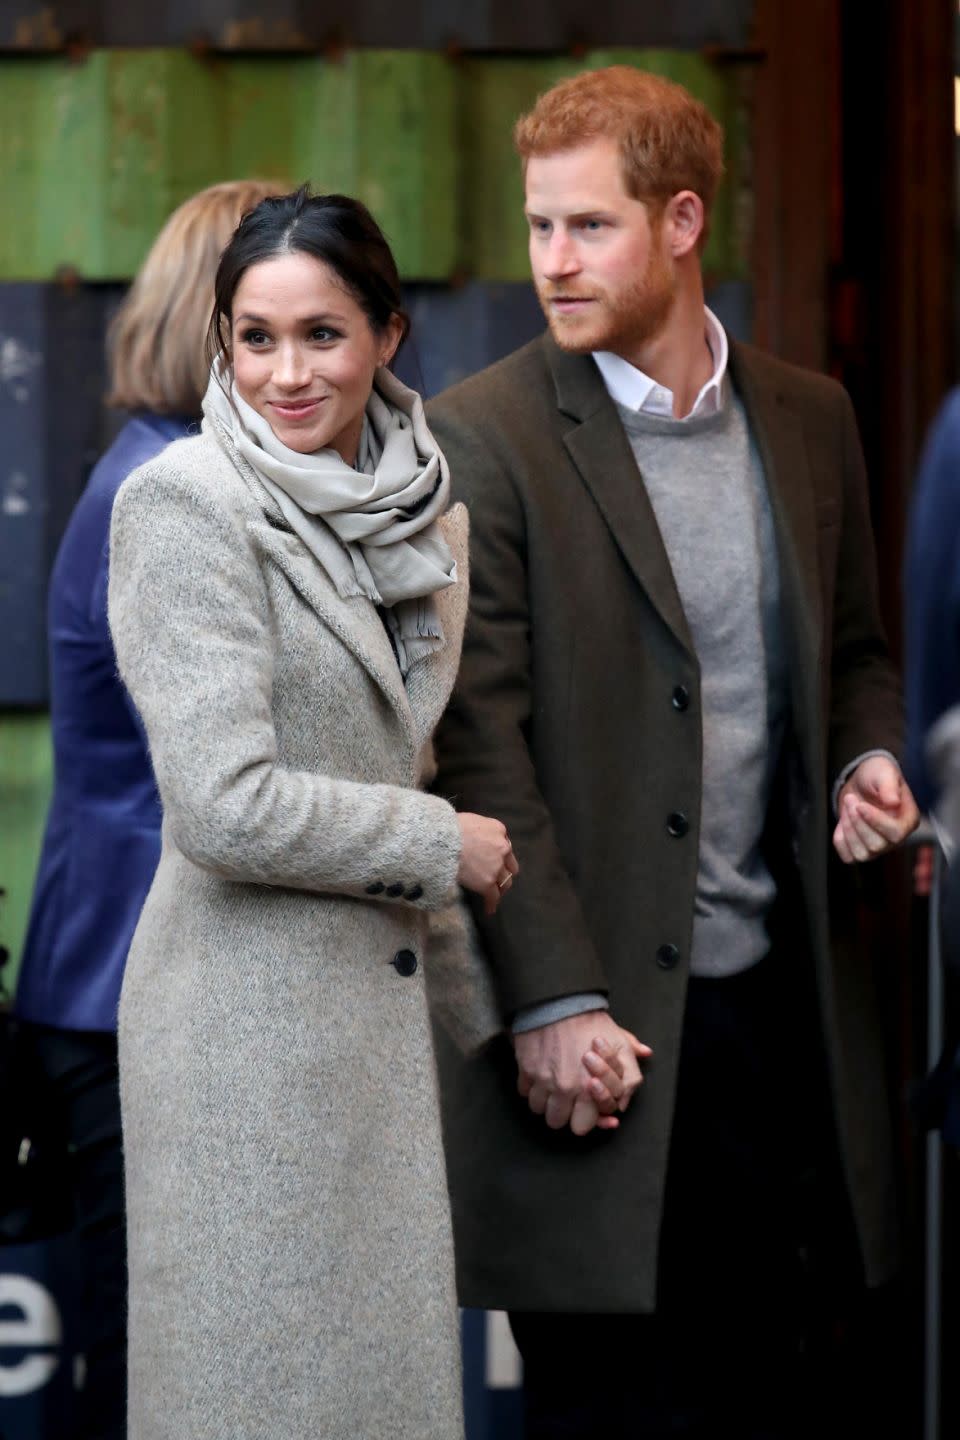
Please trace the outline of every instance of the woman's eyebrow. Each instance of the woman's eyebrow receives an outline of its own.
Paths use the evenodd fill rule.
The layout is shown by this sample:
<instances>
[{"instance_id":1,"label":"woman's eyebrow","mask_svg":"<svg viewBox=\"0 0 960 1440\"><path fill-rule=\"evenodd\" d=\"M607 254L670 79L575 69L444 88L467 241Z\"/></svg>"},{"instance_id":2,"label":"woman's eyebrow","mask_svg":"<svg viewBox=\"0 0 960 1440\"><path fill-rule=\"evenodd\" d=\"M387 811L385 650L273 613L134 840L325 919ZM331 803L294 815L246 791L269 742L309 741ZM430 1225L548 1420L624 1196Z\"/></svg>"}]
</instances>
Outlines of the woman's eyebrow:
<instances>
[{"instance_id":1,"label":"woman's eyebrow","mask_svg":"<svg viewBox=\"0 0 960 1440\"><path fill-rule=\"evenodd\" d=\"M338 323L345 323L345 317L335 312L324 312L320 314L304 317L296 322L305 326L317 325L322 322L334 321ZM236 318L236 323L245 322L268 326L270 322L261 316L244 312Z\"/></svg>"}]
</instances>

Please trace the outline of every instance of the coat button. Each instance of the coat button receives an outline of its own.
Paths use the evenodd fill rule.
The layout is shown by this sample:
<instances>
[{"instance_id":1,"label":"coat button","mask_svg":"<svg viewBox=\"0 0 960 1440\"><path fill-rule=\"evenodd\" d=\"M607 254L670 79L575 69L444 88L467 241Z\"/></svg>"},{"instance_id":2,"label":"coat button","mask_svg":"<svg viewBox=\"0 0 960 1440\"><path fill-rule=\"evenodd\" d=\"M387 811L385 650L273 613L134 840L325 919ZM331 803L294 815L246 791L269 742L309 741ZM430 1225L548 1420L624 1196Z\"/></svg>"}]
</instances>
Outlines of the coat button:
<instances>
[{"instance_id":1,"label":"coat button","mask_svg":"<svg viewBox=\"0 0 960 1440\"><path fill-rule=\"evenodd\" d=\"M417 971L418 963L416 955L410 949L401 949L395 956L392 963L398 974L405 978L412 976Z\"/></svg>"},{"instance_id":2,"label":"coat button","mask_svg":"<svg viewBox=\"0 0 960 1440\"><path fill-rule=\"evenodd\" d=\"M688 833L689 827L689 822L686 816L681 812L672 812L667 818L666 826L668 834L675 838L682 838Z\"/></svg>"},{"instance_id":3,"label":"coat button","mask_svg":"<svg viewBox=\"0 0 960 1440\"><path fill-rule=\"evenodd\" d=\"M385 894L391 898L398 898L404 894L404 887L402 883L394 883L386 887Z\"/></svg>"},{"instance_id":4,"label":"coat button","mask_svg":"<svg viewBox=\"0 0 960 1440\"><path fill-rule=\"evenodd\" d=\"M656 956L656 961L659 967L665 970L673 969L677 964L679 960L679 950L674 944L668 943L662 945L657 949Z\"/></svg>"},{"instance_id":5,"label":"coat button","mask_svg":"<svg viewBox=\"0 0 960 1440\"><path fill-rule=\"evenodd\" d=\"M674 709L680 712L687 711L690 701L690 695L688 689L684 685L680 684L673 689L671 697L671 702Z\"/></svg>"},{"instance_id":6,"label":"coat button","mask_svg":"<svg viewBox=\"0 0 960 1440\"><path fill-rule=\"evenodd\" d=\"M423 897L424 891L422 885L417 884L407 890L405 898L409 901L416 901Z\"/></svg>"},{"instance_id":7,"label":"coat button","mask_svg":"<svg viewBox=\"0 0 960 1440\"><path fill-rule=\"evenodd\" d=\"M382 881L376 881L367 886L365 893L372 896L381 894L384 892L385 886Z\"/></svg>"}]
</instances>

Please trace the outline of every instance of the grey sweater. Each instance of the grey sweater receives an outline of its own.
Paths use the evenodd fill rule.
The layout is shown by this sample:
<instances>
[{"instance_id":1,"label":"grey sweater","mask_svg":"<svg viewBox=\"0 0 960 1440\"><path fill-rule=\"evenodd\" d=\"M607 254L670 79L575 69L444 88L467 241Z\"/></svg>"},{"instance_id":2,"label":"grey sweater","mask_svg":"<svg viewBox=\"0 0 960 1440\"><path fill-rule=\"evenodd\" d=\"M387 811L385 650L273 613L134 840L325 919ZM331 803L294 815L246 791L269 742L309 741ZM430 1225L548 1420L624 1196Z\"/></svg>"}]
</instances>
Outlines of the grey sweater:
<instances>
[{"instance_id":1,"label":"grey sweater","mask_svg":"<svg viewBox=\"0 0 960 1440\"><path fill-rule=\"evenodd\" d=\"M692 974L726 976L758 962L768 950L767 917L776 891L761 850L770 786L780 749L788 700L788 679L781 633L779 566L772 517L762 468L740 401L727 382L720 412L679 421L618 409L656 516L700 664L703 754L699 865L691 960Z\"/></svg>"},{"instance_id":2,"label":"grey sweater","mask_svg":"<svg viewBox=\"0 0 960 1440\"><path fill-rule=\"evenodd\" d=\"M779 755L789 697L789 683L781 627L779 559L765 478L740 400L725 379L722 408L718 413L677 420L617 407L655 513L699 661L701 676L703 755L699 862L690 971L695 975L732 975L757 963L768 950L767 920L776 886L760 850L771 783ZM591 1009L608 1007L605 996L592 993L565 996L524 1010L511 1021L514 1034Z\"/></svg>"}]
</instances>

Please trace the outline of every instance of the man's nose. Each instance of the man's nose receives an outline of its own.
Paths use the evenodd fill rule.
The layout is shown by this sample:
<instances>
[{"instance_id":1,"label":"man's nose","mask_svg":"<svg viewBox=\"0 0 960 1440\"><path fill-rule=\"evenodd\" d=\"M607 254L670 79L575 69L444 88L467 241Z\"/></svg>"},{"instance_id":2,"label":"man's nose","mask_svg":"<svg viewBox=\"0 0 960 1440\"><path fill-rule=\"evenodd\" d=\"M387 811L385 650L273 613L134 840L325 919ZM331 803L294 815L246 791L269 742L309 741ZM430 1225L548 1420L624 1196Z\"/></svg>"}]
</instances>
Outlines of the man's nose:
<instances>
[{"instance_id":1,"label":"man's nose","mask_svg":"<svg viewBox=\"0 0 960 1440\"><path fill-rule=\"evenodd\" d=\"M578 271L580 267L576 247L572 238L562 230L558 229L551 234L544 259L544 274L549 279L554 280L570 276Z\"/></svg>"},{"instance_id":2,"label":"man's nose","mask_svg":"<svg viewBox=\"0 0 960 1440\"><path fill-rule=\"evenodd\" d=\"M299 389L309 380L309 368L306 363L306 358L298 344L280 346L277 353L273 379L276 384L285 389Z\"/></svg>"}]
</instances>

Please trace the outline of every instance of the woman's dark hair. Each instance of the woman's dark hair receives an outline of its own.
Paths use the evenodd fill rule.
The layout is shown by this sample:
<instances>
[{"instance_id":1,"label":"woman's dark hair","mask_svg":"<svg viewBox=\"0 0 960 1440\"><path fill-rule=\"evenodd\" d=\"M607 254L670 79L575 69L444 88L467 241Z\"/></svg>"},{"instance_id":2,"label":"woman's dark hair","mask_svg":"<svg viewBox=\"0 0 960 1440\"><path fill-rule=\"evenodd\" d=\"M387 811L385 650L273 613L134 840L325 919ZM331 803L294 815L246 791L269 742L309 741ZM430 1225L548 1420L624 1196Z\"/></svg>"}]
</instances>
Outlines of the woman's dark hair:
<instances>
[{"instance_id":1,"label":"woman's dark hair","mask_svg":"<svg viewBox=\"0 0 960 1440\"><path fill-rule=\"evenodd\" d=\"M235 293L245 272L254 264L291 252L306 253L330 267L364 311L374 332L383 332L393 314L399 316L403 326L401 345L409 332L410 322L402 300L399 276L391 249L375 220L362 202L340 194L311 195L306 184L293 193L264 199L245 215L221 255L214 286L214 305L207 336L207 354L211 363L229 348L223 322L229 323Z\"/></svg>"}]
</instances>

